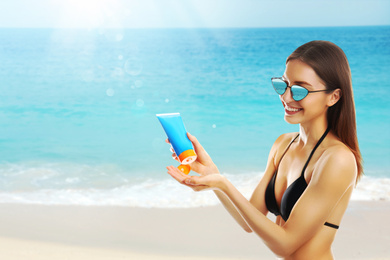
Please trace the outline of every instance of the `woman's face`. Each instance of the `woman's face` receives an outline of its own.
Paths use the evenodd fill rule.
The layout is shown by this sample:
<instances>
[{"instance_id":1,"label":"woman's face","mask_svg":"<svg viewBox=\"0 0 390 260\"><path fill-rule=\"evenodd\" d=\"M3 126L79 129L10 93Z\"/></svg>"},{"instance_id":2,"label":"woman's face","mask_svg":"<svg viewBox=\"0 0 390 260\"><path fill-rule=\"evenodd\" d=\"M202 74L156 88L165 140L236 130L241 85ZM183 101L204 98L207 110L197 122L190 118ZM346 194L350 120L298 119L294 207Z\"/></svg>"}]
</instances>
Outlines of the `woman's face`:
<instances>
[{"instance_id":1,"label":"woman's face","mask_svg":"<svg viewBox=\"0 0 390 260\"><path fill-rule=\"evenodd\" d=\"M288 88L284 94L280 96L282 102L285 109L285 113L284 117L286 122L293 124L298 124L313 123L317 120L326 120L326 113L329 101L329 95L324 92L309 93L305 98L299 101L295 101L292 97L290 88ZM310 91L322 90L326 89L326 86L311 67L305 63L299 60L291 60L286 65L286 69L282 78L288 83L289 86L298 85L303 87Z\"/></svg>"}]
</instances>

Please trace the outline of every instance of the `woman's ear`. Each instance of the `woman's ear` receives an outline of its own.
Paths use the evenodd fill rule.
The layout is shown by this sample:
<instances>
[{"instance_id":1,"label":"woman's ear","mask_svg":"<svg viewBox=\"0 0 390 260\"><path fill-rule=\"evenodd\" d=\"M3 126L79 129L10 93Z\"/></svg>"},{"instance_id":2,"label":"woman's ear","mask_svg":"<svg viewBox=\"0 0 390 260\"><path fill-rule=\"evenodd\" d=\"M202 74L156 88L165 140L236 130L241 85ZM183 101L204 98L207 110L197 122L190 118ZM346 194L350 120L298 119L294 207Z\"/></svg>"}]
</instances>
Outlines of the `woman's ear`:
<instances>
[{"instance_id":1,"label":"woman's ear","mask_svg":"<svg viewBox=\"0 0 390 260\"><path fill-rule=\"evenodd\" d=\"M337 103L341 97L342 93L341 94L341 89L337 88L339 89L334 90L330 96L330 97L327 104L328 106L329 107L330 107Z\"/></svg>"}]
</instances>

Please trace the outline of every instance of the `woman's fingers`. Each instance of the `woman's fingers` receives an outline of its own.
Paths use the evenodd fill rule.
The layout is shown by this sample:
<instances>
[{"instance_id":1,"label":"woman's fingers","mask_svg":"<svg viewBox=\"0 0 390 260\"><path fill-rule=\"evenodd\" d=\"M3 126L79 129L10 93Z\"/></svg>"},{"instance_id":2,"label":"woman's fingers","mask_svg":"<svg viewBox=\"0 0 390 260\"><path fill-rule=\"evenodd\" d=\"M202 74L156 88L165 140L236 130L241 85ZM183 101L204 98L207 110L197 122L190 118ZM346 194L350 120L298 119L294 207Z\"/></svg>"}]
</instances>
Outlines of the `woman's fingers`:
<instances>
[{"instance_id":1,"label":"woman's fingers","mask_svg":"<svg viewBox=\"0 0 390 260\"><path fill-rule=\"evenodd\" d=\"M169 176L170 175L179 182L183 184L184 184L185 179L186 179L189 177L186 175L178 169L176 167L172 166L167 166L169 167L166 167L168 171Z\"/></svg>"},{"instance_id":2,"label":"woman's fingers","mask_svg":"<svg viewBox=\"0 0 390 260\"><path fill-rule=\"evenodd\" d=\"M185 174L176 167L172 166L167 166L168 174L169 174L175 179L179 182L183 184L190 184L195 185L195 182L187 181L191 179L191 176Z\"/></svg>"},{"instance_id":3,"label":"woman's fingers","mask_svg":"<svg viewBox=\"0 0 390 260\"><path fill-rule=\"evenodd\" d=\"M179 159L175 153L173 153L172 156L172 158L180 163L181 163Z\"/></svg>"},{"instance_id":4,"label":"woman's fingers","mask_svg":"<svg viewBox=\"0 0 390 260\"><path fill-rule=\"evenodd\" d=\"M196 152L200 152L204 151L204 149L195 136L194 136L187 132L187 135L190 140L193 144Z\"/></svg>"},{"instance_id":5,"label":"woman's fingers","mask_svg":"<svg viewBox=\"0 0 390 260\"><path fill-rule=\"evenodd\" d=\"M168 144L170 144L170 150L173 154L174 152L174 151L173 147L170 142L168 138L164 141Z\"/></svg>"},{"instance_id":6,"label":"woman's fingers","mask_svg":"<svg viewBox=\"0 0 390 260\"><path fill-rule=\"evenodd\" d=\"M211 158L200 143L199 142L196 137L188 133L187 134L187 135L194 147L194 149L197 155L197 159L195 162L191 163L191 167L193 171L198 173L202 175L206 175L212 173L217 173L219 172L217 168L213 162ZM172 153L172 158L177 161L180 162L180 160L171 145L170 149ZM169 139L166 139L165 142L169 144L170 144Z\"/></svg>"},{"instance_id":7,"label":"woman's fingers","mask_svg":"<svg viewBox=\"0 0 390 260\"><path fill-rule=\"evenodd\" d=\"M207 154L204 149L195 136L192 135L187 132L187 135L191 142L193 143L196 154L197 152L198 158L199 156L201 157L205 154ZM170 150L172 153L176 153L175 152L173 148L172 145L171 145ZM166 143L171 144L170 142L168 138L165 141Z\"/></svg>"},{"instance_id":8,"label":"woman's fingers","mask_svg":"<svg viewBox=\"0 0 390 260\"><path fill-rule=\"evenodd\" d=\"M198 160L203 164L207 164L211 162L211 158L203 147L199 142L196 137L192 135L189 133L187 133L187 135L190 140L193 144L195 151L198 157Z\"/></svg>"},{"instance_id":9,"label":"woman's fingers","mask_svg":"<svg viewBox=\"0 0 390 260\"><path fill-rule=\"evenodd\" d=\"M174 149L173 148L172 144L170 147L170 151L172 152L172 158L175 160L180 162L179 159L176 154ZM168 138L165 140L166 143L171 144Z\"/></svg>"},{"instance_id":10,"label":"woman's fingers","mask_svg":"<svg viewBox=\"0 0 390 260\"><path fill-rule=\"evenodd\" d=\"M167 168L169 176L170 175L179 182L183 184L192 188L197 187L205 187L207 186L199 182L198 176L190 176L185 174L177 168L173 166L169 166Z\"/></svg>"}]
</instances>

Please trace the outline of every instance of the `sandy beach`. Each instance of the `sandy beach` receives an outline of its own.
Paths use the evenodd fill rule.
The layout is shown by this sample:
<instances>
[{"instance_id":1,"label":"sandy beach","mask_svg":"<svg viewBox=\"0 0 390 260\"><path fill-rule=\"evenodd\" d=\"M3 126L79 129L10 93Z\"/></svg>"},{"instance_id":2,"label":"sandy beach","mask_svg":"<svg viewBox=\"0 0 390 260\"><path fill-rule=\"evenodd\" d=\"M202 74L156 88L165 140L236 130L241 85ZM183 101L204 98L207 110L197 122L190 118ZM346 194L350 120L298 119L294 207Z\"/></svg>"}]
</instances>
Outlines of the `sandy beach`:
<instances>
[{"instance_id":1,"label":"sandy beach","mask_svg":"<svg viewBox=\"0 0 390 260\"><path fill-rule=\"evenodd\" d=\"M19 259L61 260L66 259L161 259L277 259L255 234L245 234L221 206L185 209L159 209L111 207L61 206L50 206L11 204L0 204L0 259L14 260ZM390 216L390 201L352 201L344 218L333 246L335 259L390 259L390 225L386 224Z\"/></svg>"}]
</instances>

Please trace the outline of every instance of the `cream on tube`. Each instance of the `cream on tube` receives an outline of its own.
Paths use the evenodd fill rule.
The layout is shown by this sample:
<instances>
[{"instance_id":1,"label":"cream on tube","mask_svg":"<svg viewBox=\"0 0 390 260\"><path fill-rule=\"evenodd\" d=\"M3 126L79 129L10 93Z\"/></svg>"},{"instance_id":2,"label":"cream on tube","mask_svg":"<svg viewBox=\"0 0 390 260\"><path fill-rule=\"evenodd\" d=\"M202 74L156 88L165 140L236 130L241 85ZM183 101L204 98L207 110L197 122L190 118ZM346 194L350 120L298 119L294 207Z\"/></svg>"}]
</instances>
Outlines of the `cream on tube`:
<instances>
[{"instance_id":1,"label":"cream on tube","mask_svg":"<svg viewBox=\"0 0 390 260\"><path fill-rule=\"evenodd\" d=\"M192 142L188 139L186 130L182 119L179 113L169 113L167 114L158 114L156 115L160 122L173 148L181 163L181 164L186 165L191 163L195 161L197 157L193 147Z\"/></svg>"}]
</instances>

